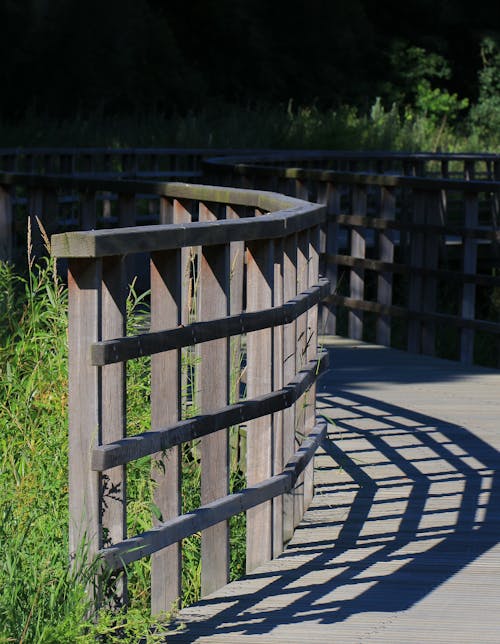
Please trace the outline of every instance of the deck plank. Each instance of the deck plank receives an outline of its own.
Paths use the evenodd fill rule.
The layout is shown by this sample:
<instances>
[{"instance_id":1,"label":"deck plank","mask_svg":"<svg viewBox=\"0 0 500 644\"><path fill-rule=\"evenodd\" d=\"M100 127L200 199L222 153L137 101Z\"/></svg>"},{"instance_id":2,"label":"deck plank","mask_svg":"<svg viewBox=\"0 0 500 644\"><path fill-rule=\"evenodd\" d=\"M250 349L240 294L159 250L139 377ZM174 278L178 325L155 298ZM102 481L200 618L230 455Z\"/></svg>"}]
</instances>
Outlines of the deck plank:
<instances>
[{"instance_id":1,"label":"deck plank","mask_svg":"<svg viewBox=\"0 0 500 644\"><path fill-rule=\"evenodd\" d=\"M462 642L500 643L500 484L498 478L500 435L500 372L412 354L328 336L322 342L331 352L331 370L322 377L317 389L318 411L332 419L327 446L316 458L316 496L284 554L178 614L185 630L167 637L168 643L196 642L209 644L251 642L276 644L350 642Z\"/></svg>"}]
</instances>

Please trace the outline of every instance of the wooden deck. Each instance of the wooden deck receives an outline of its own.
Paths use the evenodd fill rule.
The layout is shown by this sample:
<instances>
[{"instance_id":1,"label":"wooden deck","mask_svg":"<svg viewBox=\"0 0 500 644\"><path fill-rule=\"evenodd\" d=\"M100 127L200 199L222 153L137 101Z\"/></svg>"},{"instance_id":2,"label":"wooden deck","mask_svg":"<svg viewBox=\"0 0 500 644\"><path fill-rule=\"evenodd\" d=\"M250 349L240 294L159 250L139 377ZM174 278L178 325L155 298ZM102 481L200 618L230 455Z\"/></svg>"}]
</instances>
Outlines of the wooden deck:
<instances>
[{"instance_id":1,"label":"wooden deck","mask_svg":"<svg viewBox=\"0 0 500 644\"><path fill-rule=\"evenodd\" d=\"M318 384L318 410L332 419L328 441L316 460L316 495L285 554L238 582L233 583L180 613L179 620L186 625L183 631L167 637L168 644L184 642L228 643L255 642L290 644L308 642L412 642L473 643L500 642L500 488L498 476L500 437L500 372L481 368L465 368L455 363L331 337L323 339L331 351L331 369Z\"/></svg>"}]
</instances>

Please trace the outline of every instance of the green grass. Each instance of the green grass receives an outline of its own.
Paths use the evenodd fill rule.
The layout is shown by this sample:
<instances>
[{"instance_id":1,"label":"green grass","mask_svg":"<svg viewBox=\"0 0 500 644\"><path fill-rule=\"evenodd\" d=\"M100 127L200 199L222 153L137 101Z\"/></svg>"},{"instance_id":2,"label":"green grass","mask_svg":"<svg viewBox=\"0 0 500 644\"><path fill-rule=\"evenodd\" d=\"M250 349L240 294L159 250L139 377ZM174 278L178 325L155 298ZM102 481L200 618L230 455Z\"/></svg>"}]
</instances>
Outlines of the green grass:
<instances>
[{"instance_id":1,"label":"green grass","mask_svg":"<svg viewBox=\"0 0 500 644\"><path fill-rule=\"evenodd\" d=\"M58 276L50 258L30 259L23 273L8 263L0 263L0 550L0 642L51 643L107 641L136 642L147 633L147 641L157 641L156 622L149 617L149 560L143 560L131 566L128 572L131 604L125 615L102 610L97 624L89 617L91 610L84 588L93 571L84 565L68 567L67 356L67 289ZM152 491L149 458L128 465L128 534L135 534L152 526ZM146 430L149 422L149 360L145 358L128 364L128 428L131 434ZM184 542L183 603L190 603L199 597L200 571L199 534ZM182 502L186 511L198 506L200 469L196 446L187 444L184 449ZM241 573L244 566L244 517L240 515L231 521L233 552L232 578ZM129 300L129 331L139 328L148 314L147 294L138 295L132 288ZM231 481L232 490L244 485L240 467L234 467ZM190 405L190 413L196 413L196 406Z\"/></svg>"},{"instance_id":2,"label":"green grass","mask_svg":"<svg viewBox=\"0 0 500 644\"><path fill-rule=\"evenodd\" d=\"M500 135L495 131L482 131L467 117L452 123L445 119L440 121L414 108L395 106L387 110L378 99L366 113L348 105L334 109L320 108L315 105L296 106L292 103L277 105L260 104L250 107L214 102L196 112L166 116L157 112L150 113L144 112L128 117L106 117L99 113L80 115L66 121L56 121L33 112L26 115L25 119L14 123L0 121L0 143L2 147L71 146L79 147L94 146L124 147L131 146L174 147L284 148L364 150L444 151L453 152L472 151L491 152L500 150Z\"/></svg>"}]
</instances>

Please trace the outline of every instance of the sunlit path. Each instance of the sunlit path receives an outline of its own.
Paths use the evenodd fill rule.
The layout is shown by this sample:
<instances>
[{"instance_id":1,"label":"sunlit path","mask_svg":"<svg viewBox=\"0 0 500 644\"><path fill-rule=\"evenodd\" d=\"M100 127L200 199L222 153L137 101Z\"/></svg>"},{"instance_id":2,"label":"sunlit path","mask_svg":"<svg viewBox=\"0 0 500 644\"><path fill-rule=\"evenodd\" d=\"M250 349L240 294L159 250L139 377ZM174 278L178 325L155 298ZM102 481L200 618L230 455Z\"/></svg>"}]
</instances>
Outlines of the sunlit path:
<instances>
[{"instance_id":1,"label":"sunlit path","mask_svg":"<svg viewBox=\"0 0 500 644\"><path fill-rule=\"evenodd\" d=\"M318 411L331 419L329 437L316 461L316 497L285 553L239 582L232 584L180 614L186 630L168 638L168 642L370 642L500 642L500 550L498 539L500 524L500 490L497 473L500 457L499 372L480 368L465 368L454 363L335 338L326 338L323 343L331 349L331 368L318 385Z\"/></svg>"}]
</instances>

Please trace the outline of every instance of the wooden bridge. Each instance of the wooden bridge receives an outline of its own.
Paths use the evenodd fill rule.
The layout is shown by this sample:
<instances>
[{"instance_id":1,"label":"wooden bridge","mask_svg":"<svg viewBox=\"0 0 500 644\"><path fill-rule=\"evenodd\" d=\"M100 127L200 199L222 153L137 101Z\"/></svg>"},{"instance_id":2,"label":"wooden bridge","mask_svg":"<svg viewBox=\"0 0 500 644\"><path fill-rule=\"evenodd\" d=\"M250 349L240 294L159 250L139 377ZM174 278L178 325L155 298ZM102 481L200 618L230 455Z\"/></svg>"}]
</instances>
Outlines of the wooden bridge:
<instances>
[{"instance_id":1,"label":"wooden bridge","mask_svg":"<svg viewBox=\"0 0 500 644\"><path fill-rule=\"evenodd\" d=\"M464 367L451 362L330 336L321 340L330 353L331 368L318 383L318 411L332 419L325 442L316 459L314 498L284 554L180 613L179 618L185 629L168 637L168 642L264 642L286 644L296 642L464 642L498 642L500 633L499 598L500 547L498 543L500 513L498 407L499 372L478 367Z\"/></svg>"},{"instance_id":2,"label":"wooden bridge","mask_svg":"<svg viewBox=\"0 0 500 644\"><path fill-rule=\"evenodd\" d=\"M493 156L293 153L221 156L202 162L204 151L179 153L191 166L175 165L175 151L125 151L118 161L103 150L48 152L37 155L5 151L11 171L28 161L37 172L0 174L0 225L4 231L2 256L16 255L16 222L28 214L40 214L53 234L62 226L74 229L52 236L53 253L68 263L70 375L70 545L75 553L84 541L90 558L98 557L114 575L106 590L118 603L127 601L127 565L150 555L152 611L168 610L181 591L181 540L202 531L202 601L177 615L184 629L166 635L168 641L355 642L500 642L499 575L498 401L499 372L473 363L498 364L498 304L500 160ZM157 514L149 530L138 535L127 534L127 462L151 456ZM150 431L130 436L125 412L127 392L126 362L151 356ZM181 444L201 438L201 507L184 515L181 504ZM137 273L151 290L151 329L127 336L126 282ZM247 577L229 585L230 516L247 512ZM243 428L246 435L246 489L229 490L229 427ZM190 389L183 365L196 346L198 387ZM160 181L183 172L198 182L200 172L212 186ZM196 401L196 416L186 417L183 407ZM244 397L230 383L247 380Z\"/></svg>"}]
</instances>

